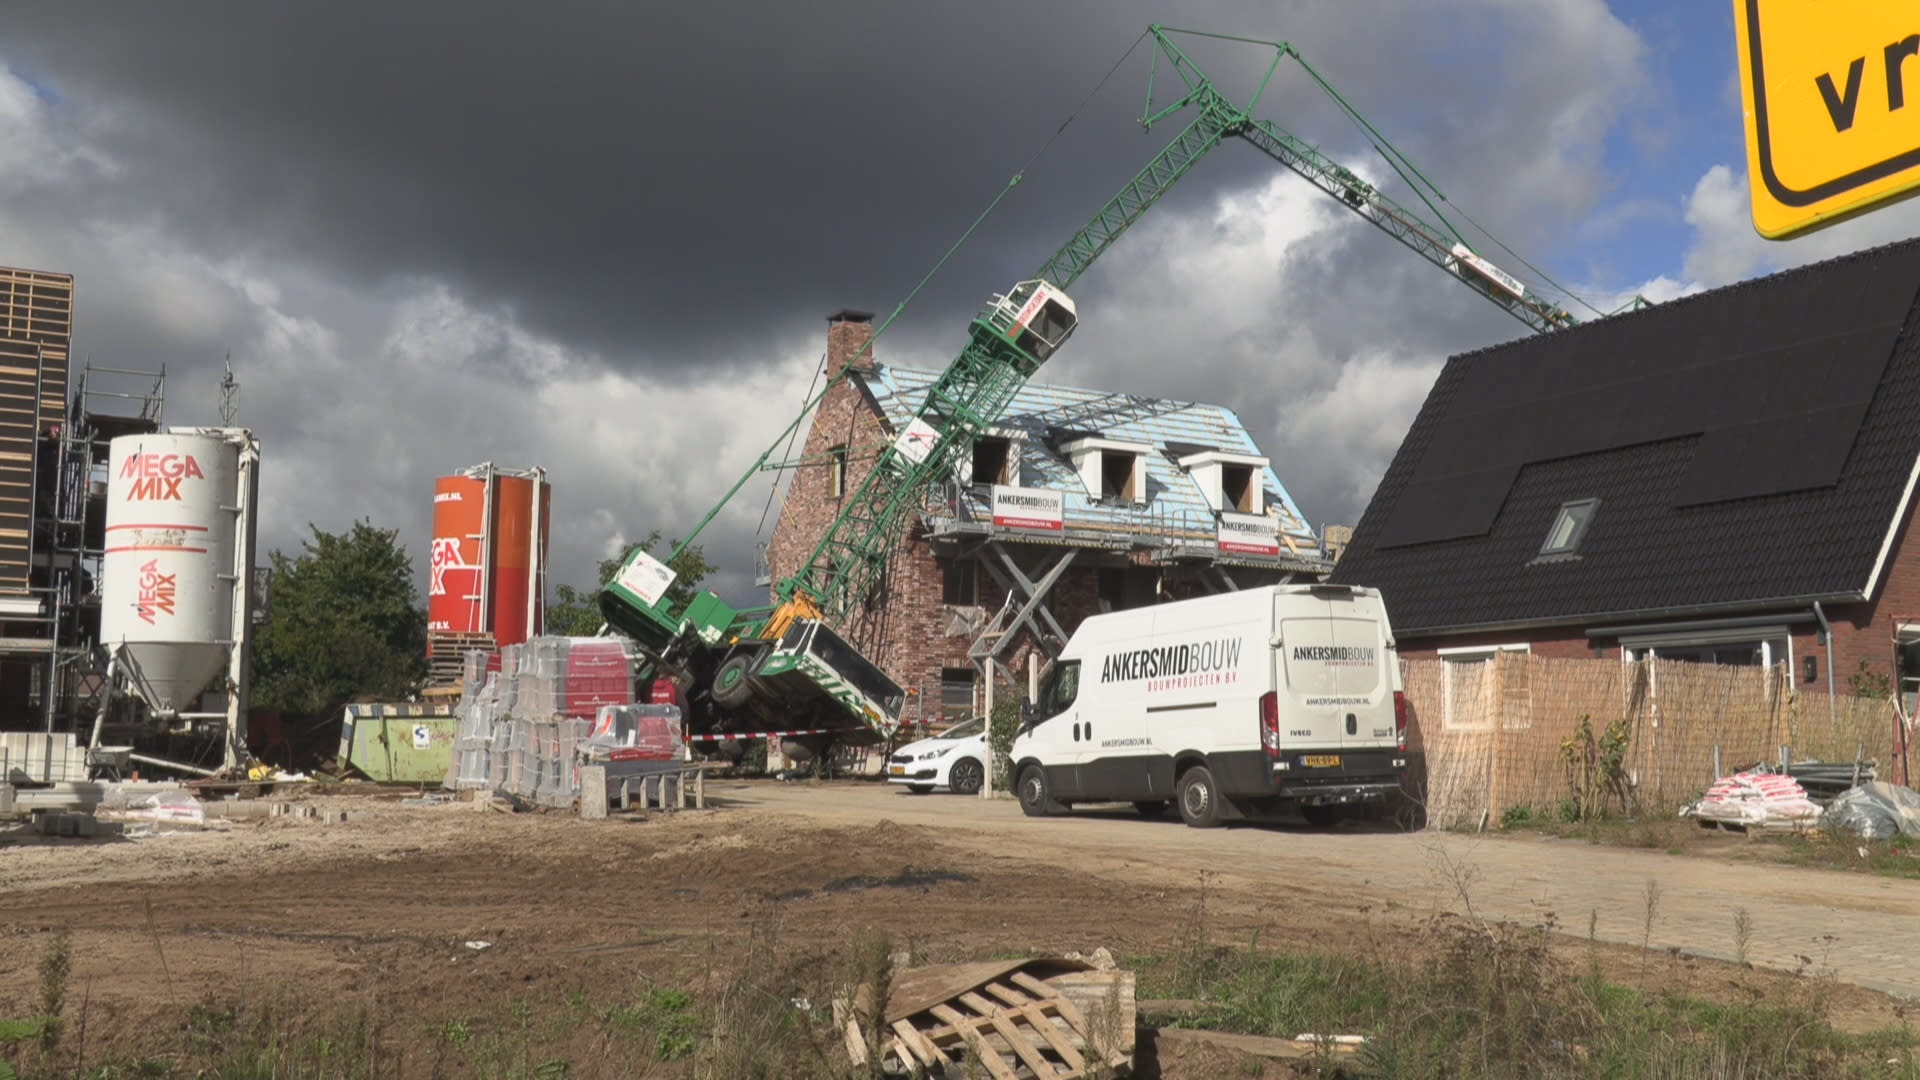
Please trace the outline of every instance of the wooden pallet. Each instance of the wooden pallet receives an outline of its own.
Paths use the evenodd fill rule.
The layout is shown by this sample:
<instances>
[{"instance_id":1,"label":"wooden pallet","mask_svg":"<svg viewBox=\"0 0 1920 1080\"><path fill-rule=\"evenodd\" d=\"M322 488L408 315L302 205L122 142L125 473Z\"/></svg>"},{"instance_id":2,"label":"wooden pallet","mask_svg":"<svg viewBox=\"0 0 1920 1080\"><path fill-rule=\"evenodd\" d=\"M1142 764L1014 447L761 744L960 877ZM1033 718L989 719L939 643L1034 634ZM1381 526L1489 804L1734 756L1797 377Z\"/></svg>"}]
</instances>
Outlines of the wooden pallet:
<instances>
[{"instance_id":1,"label":"wooden pallet","mask_svg":"<svg viewBox=\"0 0 1920 1080\"><path fill-rule=\"evenodd\" d=\"M494 636L489 633L433 632L428 637L428 671L427 686L432 687L458 687L463 683L466 652L474 650L495 651Z\"/></svg>"},{"instance_id":2,"label":"wooden pallet","mask_svg":"<svg viewBox=\"0 0 1920 1080\"><path fill-rule=\"evenodd\" d=\"M995 1080L1075 1080L1094 1075L1105 1075L1132 1062L1133 1027L1132 975L1121 972L1073 972L1050 981L1016 968L908 1016L890 1016L880 1053L884 1071L919 1077L970 1077L969 1062ZM857 1018L846 1023L847 1050L856 1065L866 1065L873 1056ZM1086 983L1081 1003L1067 993L1063 979ZM1110 1006L1117 1015L1089 1017L1087 1004L1103 1012ZM1102 989L1124 1000L1101 1001Z\"/></svg>"}]
</instances>

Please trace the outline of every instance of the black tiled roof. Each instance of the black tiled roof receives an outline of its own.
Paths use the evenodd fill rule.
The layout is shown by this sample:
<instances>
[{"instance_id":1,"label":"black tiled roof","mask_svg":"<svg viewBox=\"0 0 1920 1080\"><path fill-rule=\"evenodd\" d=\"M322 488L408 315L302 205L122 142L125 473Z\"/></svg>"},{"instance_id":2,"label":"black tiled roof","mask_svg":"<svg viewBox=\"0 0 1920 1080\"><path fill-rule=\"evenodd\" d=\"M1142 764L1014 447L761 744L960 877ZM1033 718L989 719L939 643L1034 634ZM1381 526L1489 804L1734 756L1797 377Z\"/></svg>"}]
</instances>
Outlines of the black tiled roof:
<instances>
[{"instance_id":1,"label":"black tiled roof","mask_svg":"<svg viewBox=\"0 0 1920 1080\"><path fill-rule=\"evenodd\" d=\"M1334 580L1381 587L1397 629L1406 634L1507 624L1571 622L1855 595L1864 591L1893 525L1920 450L1920 334L1909 333L1920 276L1920 241L1908 241L1452 358L1444 367L1335 569ZM1575 557L1535 561L1563 502L1601 500Z\"/></svg>"}]
</instances>

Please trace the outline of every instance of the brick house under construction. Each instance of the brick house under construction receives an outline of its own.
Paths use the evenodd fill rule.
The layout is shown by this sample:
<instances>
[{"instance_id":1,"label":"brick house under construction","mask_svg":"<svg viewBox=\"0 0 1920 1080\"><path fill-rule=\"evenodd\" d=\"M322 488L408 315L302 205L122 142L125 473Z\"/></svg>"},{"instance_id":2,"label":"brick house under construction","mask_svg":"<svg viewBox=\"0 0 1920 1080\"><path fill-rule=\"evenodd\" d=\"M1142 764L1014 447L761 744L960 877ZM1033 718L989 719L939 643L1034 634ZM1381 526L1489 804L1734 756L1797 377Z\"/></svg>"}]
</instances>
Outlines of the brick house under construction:
<instances>
[{"instance_id":1,"label":"brick house under construction","mask_svg":"<svg viewBox=\"0 0 1920 1080\"><path fill-rule=\"evenodd\" d=\"M894 548L882 585L837 628L907 691L904 720L925 723L977 709L984 675L997 671L1002 687L1020 686L1030 656L1045 664L1087 615L1248 586L1324 577L1331 567L1314 533L1241 422L1227 407L1029 383L954 474L925 494L921 512ZM797 572L881 453L916 413L939 372L882 365L871 355L872 315L846 310L829 317L827 372L848 371L819 402L766 555L769 581Z\"/></svg>"}]
</instances>

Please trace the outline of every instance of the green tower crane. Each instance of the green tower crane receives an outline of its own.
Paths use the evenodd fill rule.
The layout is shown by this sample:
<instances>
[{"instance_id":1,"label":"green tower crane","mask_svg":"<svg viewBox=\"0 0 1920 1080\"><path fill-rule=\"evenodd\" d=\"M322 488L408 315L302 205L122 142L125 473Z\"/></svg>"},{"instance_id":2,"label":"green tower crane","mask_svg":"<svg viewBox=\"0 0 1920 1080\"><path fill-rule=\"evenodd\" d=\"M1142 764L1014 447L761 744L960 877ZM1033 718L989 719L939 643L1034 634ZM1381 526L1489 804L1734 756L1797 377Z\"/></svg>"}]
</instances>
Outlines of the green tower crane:
<instances>
[{"instance_id":1,"label":"green tower crane","mask_svg":"<svg viewBox=\"0 0 1920 1080\"><path fill-rule=\"evenodd\" d=\"M674 575L662 562L636 549L598 598L608 626L632 638L658 671L674 679L684 690L692 733L749 738L768 730L808 731L816 748L834 738L855 742L883 739L897 725L904 697L898 685L830 629L870 595L929 485L950 474L1033 374L1058 350L1078 325L1078 313L1068 291L1085 271L1209 151L1229 137L1240 137L1539 333L1576 324L1577 319L1473 251L1450 226L1436 227L1299 138L1252 114L1281 62L1294 59L1377 141L1396 169L1412 167L1289 44L1150 26L1155 51L1142 124L1149 129L1190 108L1194 113L1184 128L1030 278L995 296L970 323L964 349L930 388L921 407L850 496L798 571L774 584L774 607L741 611L707 591L677 610L666 593ZM1275 53L1252 97L1243 105L1228 99L1173 40L1178 34L1260 44ZM1156 104L1152 81L1164 62L1179 79L1174 98ZM771 448L699 524L702 529L773 453Z\"/></svg>"}]
</instances>

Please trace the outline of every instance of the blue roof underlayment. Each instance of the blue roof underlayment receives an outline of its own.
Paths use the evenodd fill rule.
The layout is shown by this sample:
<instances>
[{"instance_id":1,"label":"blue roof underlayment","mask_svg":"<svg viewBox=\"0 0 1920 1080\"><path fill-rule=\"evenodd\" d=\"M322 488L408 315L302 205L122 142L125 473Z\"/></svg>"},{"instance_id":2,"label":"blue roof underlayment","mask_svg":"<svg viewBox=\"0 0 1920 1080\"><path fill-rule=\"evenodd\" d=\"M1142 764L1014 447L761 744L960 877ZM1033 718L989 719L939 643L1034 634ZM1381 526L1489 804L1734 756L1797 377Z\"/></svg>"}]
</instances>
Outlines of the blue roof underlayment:
<instances>
[{"instance_id":1,"label":"blue roof underlayment","mask_svg":"<svg viewBox=\"0 0 1920 1080\"><path fill-rule=\"evenodd\" d=\"M1020 432L1020 485L1062 490L1066 522L1123 529L1136 525L1184 522L1195 532L1211 530L1215 514L1195 479L1163 452L1169 442L1203 446L1231 453L1266 456L1231 409L1215 405L1029 382L1016 395L994 428ZM1118 441L1152 444L1156 452L1146 455L1148 498L1144 506L1096 500L1088 494L1070 461L1047 445L1047 433L1064 429ZM913 417L940 373L876 363L865 381L891 425L898 429ZM1281 530L1303 548L1317 553L1319 544L1304 516L1269 464L1264 471L1265 504Z\"/></svg>"}]
</instances>

